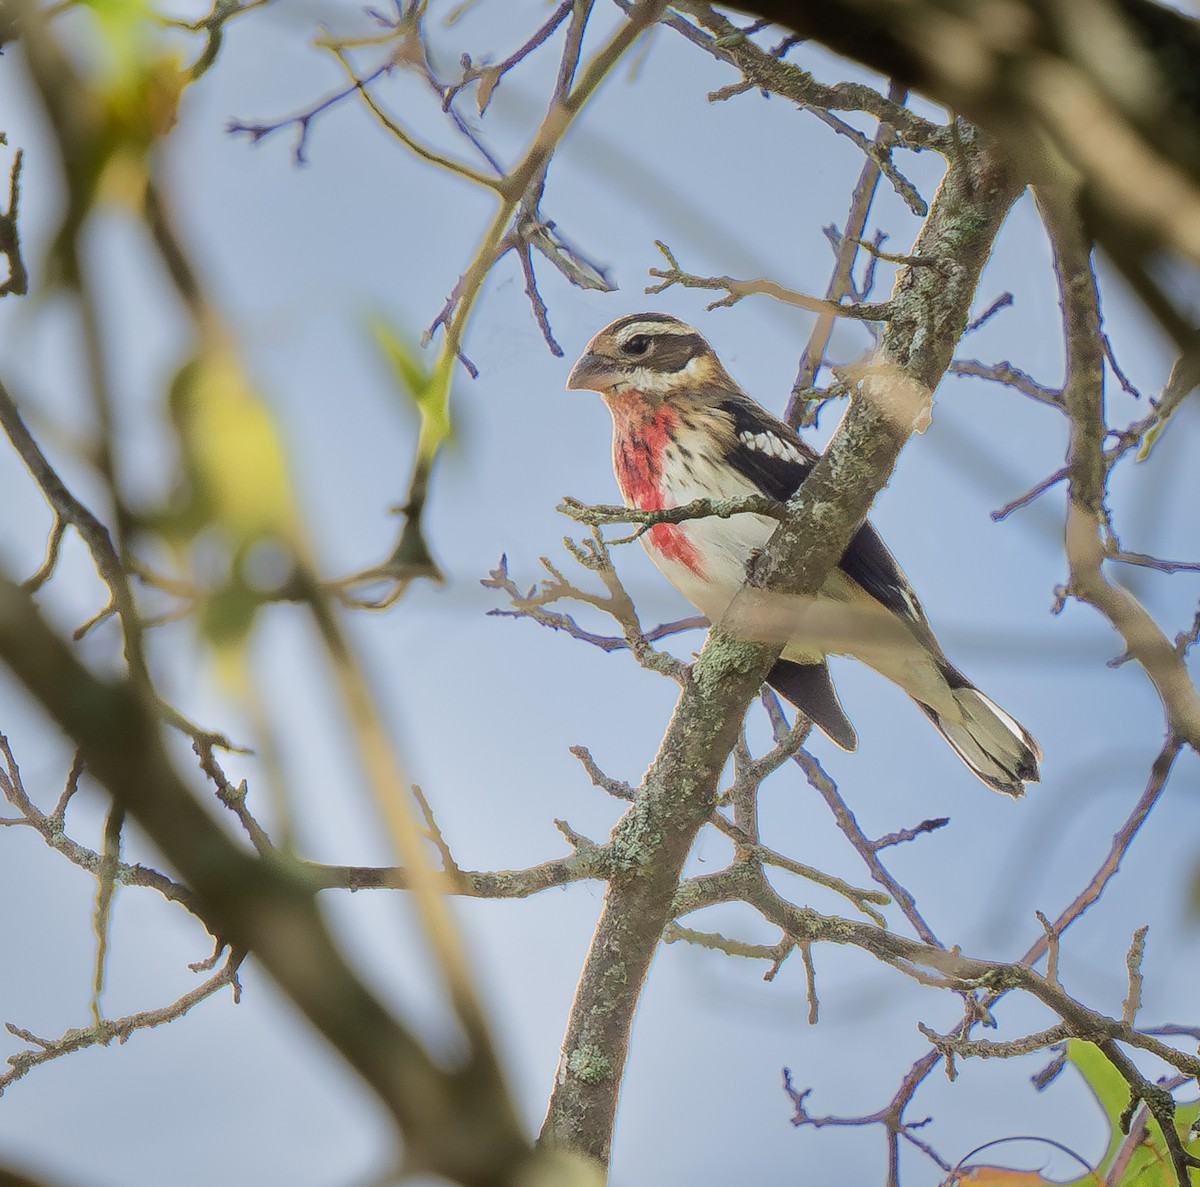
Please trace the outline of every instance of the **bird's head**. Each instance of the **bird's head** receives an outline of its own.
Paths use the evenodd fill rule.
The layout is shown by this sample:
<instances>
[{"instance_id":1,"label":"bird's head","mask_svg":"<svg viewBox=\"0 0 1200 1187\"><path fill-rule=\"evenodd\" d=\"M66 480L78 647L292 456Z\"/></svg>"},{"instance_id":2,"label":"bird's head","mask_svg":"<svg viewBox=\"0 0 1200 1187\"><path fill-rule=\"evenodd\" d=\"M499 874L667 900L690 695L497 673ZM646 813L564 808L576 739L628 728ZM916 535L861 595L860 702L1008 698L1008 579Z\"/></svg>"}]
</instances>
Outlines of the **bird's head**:
<instances>
[{"instance_id":1,"label":"bird's head","mask_svg":"<svg viewBox=\"0 0 1200 1187\"><path fill-rule=\"evenodd\" d=\"M652 396L664 396L728 379L715 353L701 334L672 315L651 312L625 316L611 323L593 337L568 377L567 388L578 390L593 390L605 395L631 389Z\"/></svg>"}]
</instances>

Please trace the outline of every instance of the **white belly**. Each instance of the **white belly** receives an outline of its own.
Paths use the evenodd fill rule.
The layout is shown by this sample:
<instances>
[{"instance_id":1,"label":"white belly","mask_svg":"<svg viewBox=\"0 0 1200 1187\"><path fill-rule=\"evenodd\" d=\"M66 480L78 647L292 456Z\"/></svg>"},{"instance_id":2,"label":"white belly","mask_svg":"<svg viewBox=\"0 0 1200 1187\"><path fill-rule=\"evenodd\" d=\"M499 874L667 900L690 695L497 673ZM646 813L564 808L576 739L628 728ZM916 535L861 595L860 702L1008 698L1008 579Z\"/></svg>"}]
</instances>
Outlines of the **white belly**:
<instances>
[{"instance_id":1,"label":"white belly","mask_svg":"<svg viewBox=\"0 0 1200 1187\"><path fill-rule=\"evenodd\" d=\"M784 657L799 662L815 662L828 653L854 656L911 691L940 683L929 657L905 624L837 568L833 569L816 597L807 599L761 591L749 591L723 625L745 638L785 644ZM679 528L700 559L699 573L656 545L649 532L640 537L650 558L687 599L714 623L722 622L730 605L744 585L751 556L765 548L778 522L752 513L723 519L714 517L686 521ZM701 497L728 499L755 493L754 488L735 471L705 467L701 474L704 482L664 480L667 505L682 505Z\"/></svg>"},{"instance_id":2,"label":"white belly","mask_svg":"<svg viewBox=\"0 0 1200 1187\"><path fill-rule=\"evenodd\" d=\"M713 622L719 621L731 601L744 584L753 550L765 547L776 525L775 521L756 515L740 515L729 519L712 518L689 521L680 527L684 536L695 548L701 560L701 573L695 572L684 563L659 549L648 534L641 538L647 553L656 565L690 602Z\"/></svg>"},{"instance_id":3,"label":"white belly","mask_svg":"<svg viewBox=\"0 0 1200 1187\"><path fill-rule=\"evenodd\" d=\"M701 562L699 573L657 547L649 533L640 537L648 554L657 566L694 606L714 622L719 621L730 602L745 582L752 553L765 547L777 524L774 520L758 515L745 514L727 518L710 517L686 521L678 528L696 550ZM662 484L665 506L680 506L699 498L731 499L754 494L756 489L735 471L725 467L718 469L704 463L705 449L695 449L691 473L672 466L664 470Z\"/></svg>"}]
</instances>

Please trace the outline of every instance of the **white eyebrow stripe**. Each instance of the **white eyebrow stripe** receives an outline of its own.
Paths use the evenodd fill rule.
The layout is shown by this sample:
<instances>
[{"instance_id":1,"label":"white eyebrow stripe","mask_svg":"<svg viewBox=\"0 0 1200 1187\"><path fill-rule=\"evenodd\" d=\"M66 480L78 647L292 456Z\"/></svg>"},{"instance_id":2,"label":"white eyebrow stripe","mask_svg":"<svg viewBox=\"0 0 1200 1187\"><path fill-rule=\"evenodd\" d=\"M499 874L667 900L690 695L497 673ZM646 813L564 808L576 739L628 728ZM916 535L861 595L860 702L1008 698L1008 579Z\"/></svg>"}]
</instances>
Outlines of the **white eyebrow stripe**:
<instances>
[{"instance_id":1,"label":"white eyebrow stripe","mask_svg":"<svg viewBox=\"0 0 1200 1187\"><path fill-rule=\"evenodd\" d=\"M696 333L692 328L681 322L644 321L631 324L622 328L617 335L619 341L623 343L638 335L652 336L660 334L684 335Z\"/></svg>"}]
</instances>

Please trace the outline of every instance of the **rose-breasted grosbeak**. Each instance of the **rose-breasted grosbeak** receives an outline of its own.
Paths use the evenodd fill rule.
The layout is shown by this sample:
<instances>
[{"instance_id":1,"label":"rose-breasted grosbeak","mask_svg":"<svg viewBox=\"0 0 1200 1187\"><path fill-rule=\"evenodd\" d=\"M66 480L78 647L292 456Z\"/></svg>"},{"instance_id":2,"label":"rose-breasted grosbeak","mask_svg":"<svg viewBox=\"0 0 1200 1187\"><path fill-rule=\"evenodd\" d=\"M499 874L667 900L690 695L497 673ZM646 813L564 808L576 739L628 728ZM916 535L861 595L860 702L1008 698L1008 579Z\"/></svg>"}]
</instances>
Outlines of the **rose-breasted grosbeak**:
<instances>
[{"instance_id":1,"label":"rose-breasted grosbeak","mask_svg":"<svg viewBox=\"0 0 1200 1187\"><path fill-rule=\"evenodd\" d=\"M728 499L757 493L786 502L810 472L817 454L795 432L753 401L737 385L699 332L668 314L646 313L622 317L596 334L571 372L567 387L599 391L613 416L613 466L626 505L646 510L679 506L701 497ZM1041 751L1034 737L949 664L907 579L870 523L863 524L814 600L778 598L753 631L758 638L787 642L767 681L845 750L856 749L857 736L837 697L825 660L828 654L851 654L900 686L921 708L971 770L990 787L1018 797L1025 781L1037 781ZM703 614L718 623L745 581L748 563L766 544L777 523L768 517L746 513L727 518L697 518L677 525L657 524L641 537L653 562Z\"/></svg>"}]
</instances>

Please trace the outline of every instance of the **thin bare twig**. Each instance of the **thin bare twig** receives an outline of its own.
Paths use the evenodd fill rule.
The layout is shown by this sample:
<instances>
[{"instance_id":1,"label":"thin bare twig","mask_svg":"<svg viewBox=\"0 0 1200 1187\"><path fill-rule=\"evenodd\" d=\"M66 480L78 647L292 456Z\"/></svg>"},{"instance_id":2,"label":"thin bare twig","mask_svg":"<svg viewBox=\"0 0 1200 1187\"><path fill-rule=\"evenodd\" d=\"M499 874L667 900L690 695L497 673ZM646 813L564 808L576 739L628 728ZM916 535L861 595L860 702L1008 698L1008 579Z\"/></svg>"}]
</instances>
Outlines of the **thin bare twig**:
<instances>
[{"instance_id":1,"label":"thin bare twig","mask_svg":"<svg viewBox=\"0 0 1200 1187\"><path fill-rule=\"evenodd\" d=\"M915 187L896 167L892 160L891 147L895 141L894 132L881 140L878 136L869 138L832 112L819 106L806 105L806 109L832 129L855 144L868 159L890 183L897 194L917 218L924 218L928 212L928 206Z\"/></svg>"},{"instance_id":2,"label":"thin bare twig","mask_svg":"<svg viewBox=\"0 0 1200 1187\"><path fill-rule=\"evenodd\" d=\"M1141 1008L1143 979L1141 967L1145 949L1145 941L1149 928L1145 925L1135 930L1126 958L1126 963L1128 978L1128 989L1122 1012L1122 1018L1125 1023L1132 1027Z\"/></svg>"},{"instance_id":3,"label":"thin bare twig","mask_svg":"<svg viewBox=\"0 0 1200 1187\"><path fill-rule=\"evenodd\" d=\"M7 258L9 275L0 285L0 296L8 295L21 296L27 293L29 285L28 273L23 260L18 222L21 172L23 163L23 150L17 149L10 169L8 202L7 209L0 213L0 254Z\"/></svg>"},{"instance_id":4,"label":"thin bare twig","mask_svg":"<svg viewBox=\"0 0 1200 1187\"><path fill-rule=\"evenodd\" d=\"M1067 471L1064 466L1036 484L1029 490L990 514L993 521L998 522L1004 520L1015 511L1028 505L1067 478Z\"/></svg>"},{"instance_id":5,"label":"thin bare twig","mask_svg":"<svg viewBox=\"0 0 1200 1187\"><path fill-rule=\"evenodd\" d=\"M1109 851L1087 885L1053 921L1050 928L1060 937L1100 898L1108 884L1115 875L1132 842L1165 789L1174 763L1183 745L1178 739L1168 739L1152 765L1147 784L1136 805L1114 835ZM1037 962L1047 950L1047 938L1044 934L1020 957L1021 963L1031 965Z\"/></svg>"},{"instance_id":6,"label":"thin bare twig","mask_svg":"<svg viewBox=\"0 0 1200 1187\"><path fill-rule=\"evenodd\" d=\"M65 831L65 817L68 804L76 792L84 767L79 753L75 756L62 793L51 813L42 813L25 790L19 766L6 736L0 734L0 759L4 760L0 773L0 792L19 813L21 822L35 829L49 848L60 853L72 863L98 879L105 873L110 880L126 885L153 889L168 901L176 903L196 915L196 902L189 889L158 871L142 865L131 865L121 861L107 862L101 854L73 840Z\"/></svg>"},{"instance_id":7,"label":"thin bare twig","mask_svg":"<svg viewBox=\"0 0 1200 1187\"><path fill-rule=\"evenodd\" d=\"M705 3L685 0L672 7L693 17L701 28L682 20L669 18L663 22L702 49L736 66L751 87L778 95L808 109L819 108L826 111L863 112L894 128L905 147L918 150L926 147L946 152L951 144L947 129L921 117L901 104L892 102L873 87L865 84L844 82L828 86L821 83L810 73L762 49L724 15Z\"/></svg>"},{"instance_id":8,"label":"thin bare twig","mask_svg":"<svg viewBox=\"0 0 1200 1187\"><path fill-rule=\"evenodd\" d=\"M204 32L206 36L204 47L186 73L192 82L202 76L216 61L224 41L225 27L230 20L267 4L271 0L214 0L213 6L205 16L193 21L188 21L178 18L157 16L164 26L182 29L191 32Z\"/></svg>"},{"instance_id":9,"label":"thin bare twig","mask_svg":"<svg viewBox=\"0 0 1200 1187\"><path fill-rule=\"evenodd\" d=\"M1200 697L1184 662L1148 612L1127 589L1109 581L1103 571L1110 520L1105 502L1107 478L1112 464L1102 447L1107 433L1103 402L1104 349L1101 340L1098 290L1090 254L1091 242L1082 226L1073 195L1064 187L1042 187L1040 207L1053 247L1067 349L1067 377L1063 397L1072 424L1067 464L1069 483L1066 534L1070 594L1098 610L1122 636L1128 653L1138 661L1162 702L1168 733L1200 751ZM1191 376L1177 382L1183 387Z\"/></svg>"},{"instance_id":10,"label":"thin bare twig","mask_svg":"<svg viewBox=\"0 0 1200 1187\"><path fill-rule=\"evenodd\" d=\"M826 802L834 816L836 823L865 864L873 879L887 891L916 932L927 943L938 946L940 942L918 909L914 897L886 868L878 857L876 847L863 833L854 814L839 792L835 784L813 756L801 751L794 758L810 784Z\"/></svg>"},{"instance_id":11,"label":"thin bare twig","mask_svg":"<svg viewBox=\"0 0 1200 1187\"><path fill-rule=\"evenodd\" d=\"M867 321L887 321L891 314L890 302L849 304L806 295L764 278L741 280L729 276L701 277L683 271L672 252L663 242L655 240L655 244L667 260L668 269L649 269L649 275L660 278L660 284L645 287L646 294L657 294L674 285L690 288L726 291L726 296L710 303L706 308L710 310L731 306L751 295L769 296L783 303L813 312L830 314L835 317Z\"/></svg>"},{"instance_id":12,"label":"thin bare twig","mask_svg":"<svg viewBox=\"0 0 1200 1187\"><path fill-rule=\"evenodd\" d=\"M873 155L868 155L853 191L843 233L836 247L835 263L825 294L827 300L840 303L844 297L853 295L853 269L866 227L881 171L879 163ZM801 358L785 417L786 422L794 427L814 422L820 403L815 394L814 388L836 320L831 312L820 313L813 327ZM892 140L894 134L890 123L879 122L874 143L881 147ZM906 89L892 82L889 86L888 100L902 108L908 95Z\"/></svg>"},{"instance_id":13,"label":"thin bare twig","mask_svg":"<svg viewBox=\"0 0 1200 1187\"><path fill-rule=\"evenodd\" d=\"M1004 292L994 299L985 310L969 322L962 333L964 337L977 331L995 316L1004 309L1012 306L1015 298L1011 292Z\"/></svg>"},{"instance_id":14,"label":"thin bare twig","mask_svg":"<svg viewBox=\"0 0 1200 1187\"><path fill-rule=\"evenodd\" d=\"M93 920L93 929L96 941L91 1007L93 1021L97 1026L102 1023L101 1000L105 979L112 906L117 883L116 870L119 860L121 839L125 816L123 809L115 803L110 805L105 822L99 868L97 872L97 890Z\"/></svg>"},{"instance_id":15,"label":"thin bare twig","mask_svg":"<svg viewBox=\"0 0 1200 1187\"><path fill-rule=\"evenodd\" d=\"M11 1023L5 1024L8 1032L35 1048L8 1056L9 1071L0 1075L0 1094L39 1065L93 1046L107 1046L115 1040L123 1044L135 1033L174 1021L184 1016L195 1006L227 987L232 989L235 1003L240 997L240 984L236 975L245 954L231 952L220 970L200 985L182 995L169 1005L112 1019L95 1016L90 1025L69 1030L56 1039L45 1039Z\"/></svg>"},{"instance_id":16,"label":"thin bare twig","mask_svg":"<svg viewBox=\"0 0 1200 1187\"><path fill-rule=\"evenodd\" d=\"M563 0L541 27L516 50L506 58L497 63L474 63L466 53L462 58L463 75L459 82L443 90L443 110L448 110L453 101L467 87L476 85L476 103L480 116L485 113L498 86L506 74L526 59L535 50L545 43L571 12L574 5L573 0Z\"/></svg>"},{"instance_id":17,"label":"thin bare twig","mask_svg":"<svg viewBox=\"0 0 1200 1187\"><path fill-rule=\"evenodd\" d=\"M1061 409L1063 405L1062 392L1039 383L1026 373L1006 361L988 365L973 359L955 359L948 368L949 373L960 376L981 378L1013 388L1037 402Z\"/></svg>"}]
</instances>

